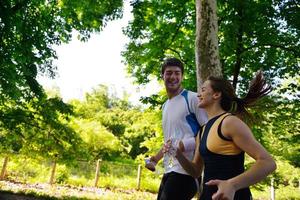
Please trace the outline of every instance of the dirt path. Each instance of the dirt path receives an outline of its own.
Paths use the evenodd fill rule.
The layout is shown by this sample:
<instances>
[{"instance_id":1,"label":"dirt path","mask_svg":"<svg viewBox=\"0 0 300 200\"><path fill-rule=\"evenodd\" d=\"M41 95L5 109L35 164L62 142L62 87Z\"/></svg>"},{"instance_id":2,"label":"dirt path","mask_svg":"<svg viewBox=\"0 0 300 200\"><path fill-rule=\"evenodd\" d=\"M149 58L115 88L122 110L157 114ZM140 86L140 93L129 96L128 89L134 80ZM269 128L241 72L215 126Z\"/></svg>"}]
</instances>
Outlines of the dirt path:
<instances>
[{"instance_id":1,"label":"dirt path","mask_svg":"<svg viewBox=\"0 0 300 200\"><path fill-rule=\"evenodd\" d=\"M96 199L92 196L102 196L113 195L113 191L104 188L84 187L77 187L68 185L62 186L64 185L56 185L52 186L48 184L41 183L33 184L27 184L15 182L4 181L0 181L0 200L4 199L7 200L15 200L13 199L19 200L23 199L28 200L55 199L59 199L66 196L73 197L77 199L85 198ZM42 197L36 197L33 195L26 195L31 192L37 194Z\"/></svg>"},{"instance_id":2,"label":"dirt path","mask_svg":"<svg viewBox=\"0 0 300 200\"><path fill-rule=\"evenodd\" d=\"M84 199L99 199L110 200L115 199L133 199L134 194L134 199L143 200L156 199L156 194L151 193L143 191L130 190L116 189L103 188L87 187L78 187L67 185L64 186L60 185L50 186L52 185L39 183L37 184L27 184L14 182L4 181L0 181L0 200L44 200L46 199L57 200L61 199L65 197L69 197L73 199L83 200ZM122 195L122 197L115 197L118 195Z\"/></svg>"}]
</instances>

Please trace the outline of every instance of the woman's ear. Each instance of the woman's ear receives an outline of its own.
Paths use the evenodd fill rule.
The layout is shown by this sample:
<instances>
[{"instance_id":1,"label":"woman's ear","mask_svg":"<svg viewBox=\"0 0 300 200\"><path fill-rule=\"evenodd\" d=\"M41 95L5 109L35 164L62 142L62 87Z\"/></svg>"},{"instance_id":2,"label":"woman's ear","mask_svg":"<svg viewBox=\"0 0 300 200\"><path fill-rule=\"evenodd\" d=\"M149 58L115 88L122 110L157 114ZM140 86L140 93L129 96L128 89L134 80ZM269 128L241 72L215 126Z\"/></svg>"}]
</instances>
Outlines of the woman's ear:
<instances>
[{"instance_id":1,"label":"woman's ear","mask_svg":"<svg viewBox=\"0 0 300 200\"><path fill-rule=\"evenodd\" d=\"M217 99L221 98L221 92L214 92L213 97L213 99Z\"/></svg>"}]
</instances>

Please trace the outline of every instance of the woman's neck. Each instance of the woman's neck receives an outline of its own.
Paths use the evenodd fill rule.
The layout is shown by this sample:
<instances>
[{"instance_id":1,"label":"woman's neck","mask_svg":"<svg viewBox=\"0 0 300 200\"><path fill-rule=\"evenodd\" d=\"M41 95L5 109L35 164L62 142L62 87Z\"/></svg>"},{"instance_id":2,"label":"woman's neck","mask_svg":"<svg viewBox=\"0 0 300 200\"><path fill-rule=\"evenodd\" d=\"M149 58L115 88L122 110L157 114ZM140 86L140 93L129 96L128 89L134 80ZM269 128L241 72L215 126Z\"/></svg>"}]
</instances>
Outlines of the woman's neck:
<instances>
[{"instance_id":1,"label":"woman's neck","mask_svg":"<svg viewBox=\"0 0 300 200\"><path fill-rule=\"evenodd\" d=\"M204 109L206 110L208 117L208 119L210 119L221 114L227 112L224 110L219 106L212 106Z\"/></svg>"}]
</instances>

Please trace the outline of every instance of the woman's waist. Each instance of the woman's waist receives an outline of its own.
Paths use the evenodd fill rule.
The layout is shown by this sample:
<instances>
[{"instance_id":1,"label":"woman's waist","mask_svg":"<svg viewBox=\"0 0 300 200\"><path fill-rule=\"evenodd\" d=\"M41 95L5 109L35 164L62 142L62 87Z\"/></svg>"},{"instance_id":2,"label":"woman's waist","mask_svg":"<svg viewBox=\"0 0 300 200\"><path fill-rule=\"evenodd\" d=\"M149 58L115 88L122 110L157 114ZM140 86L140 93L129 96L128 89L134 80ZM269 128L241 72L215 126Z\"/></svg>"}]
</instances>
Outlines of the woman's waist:
<instances>
[{"instance_id":1,"label":"woman's waist","mask_svg":"<svg viewBox=\"0 0 300 200\"><path fill-rule=\"evenodd\" d=\"M220 156L215 156L213 157L209 156L209 157L204 156L203 159L205 167L206 168L209 170L226 170L224 171L231 170L239 170L244 169L244 158L240 157L236 157Z\"/></svg>"},{"instance_id":2,"label":"woman's waist","mask_svg":"<svg viewBox=\"0 0 300 200\"><path fill-rule=\"evenodd\" d=\"M204 182L206 182L210 180L218 179L222 180L226 180L239 175L243 173L244 172L244 168L243 167L235 168L226 168L222 167L216 168L218 167L212 168L205 166L204 171Z\"/></svg>"}]
</instances>

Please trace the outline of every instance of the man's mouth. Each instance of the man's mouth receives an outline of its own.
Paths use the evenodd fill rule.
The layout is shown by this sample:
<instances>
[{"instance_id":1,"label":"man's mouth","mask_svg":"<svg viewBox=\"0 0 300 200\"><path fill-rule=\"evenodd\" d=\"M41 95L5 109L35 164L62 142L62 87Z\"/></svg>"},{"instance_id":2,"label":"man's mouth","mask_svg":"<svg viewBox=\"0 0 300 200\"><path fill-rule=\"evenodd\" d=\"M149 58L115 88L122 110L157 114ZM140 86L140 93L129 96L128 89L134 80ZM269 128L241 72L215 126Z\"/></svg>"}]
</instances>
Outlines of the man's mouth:
<instances>
[{"instance_id":1,"label":"man's mouth","mask_svg":"<svg viewBox=\"0 0 300 200\"><path fill-rule=\"evenodd\" d=\"M179 83L177 82L168 82L167 84L171 86L177 85Z\"/></svg>"}]
</instances>

